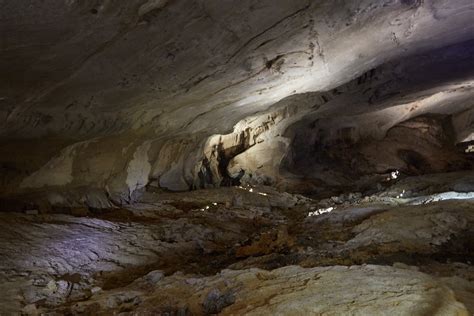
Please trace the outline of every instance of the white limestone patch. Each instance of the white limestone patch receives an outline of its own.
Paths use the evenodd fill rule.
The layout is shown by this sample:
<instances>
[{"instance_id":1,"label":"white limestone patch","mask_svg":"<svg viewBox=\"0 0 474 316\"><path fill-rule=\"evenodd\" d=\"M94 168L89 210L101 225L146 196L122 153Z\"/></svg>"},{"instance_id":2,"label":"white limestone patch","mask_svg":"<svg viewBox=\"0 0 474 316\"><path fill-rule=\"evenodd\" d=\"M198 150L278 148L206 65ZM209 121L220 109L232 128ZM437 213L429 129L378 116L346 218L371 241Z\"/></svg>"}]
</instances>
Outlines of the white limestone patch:
<instances>
[{"instance_id":1,"label":"white limestone patch","mask_svg":"<svg viewBox=\"0 0 474 316\"><path fill-rule=\"evenodd\" d=\"M21 188L39 188L45 186L63 186L73 182L73 163L78 149L84 149L91 141L87 141L85 142L81 142L68 146L61 151L59 155L51 159L48 163L38 170L24 179L20 185Z\"/></svg>"},{"instance_id":2,"label":"white limestone patch","mask_svg":"<svg viewBox=\"0 0 474 316\"><path fill-rule=\"evenodd\" d=\"M444 192L431 195L427 196L418 197L411 200L410 200L409 204L414 205L428 204L445 200L470 200L474 199L474 192L458 192L450 191L448 192Z\"/></svg>"},{"instance_id":3,"label":"white limestone patch","mask_svg":"<svg viewBox=\"0 0 474 316\"><path fill-rule=\"evenodd\" d=\"M151 165L149 161L148 154L151 145L151 141L146 141L137 148L133 156L133 158L129 163L127 167L127 174L126 183L129 189L130 196L136 190L144 187L148 182L148 178L151 171Z\"/></svg>"}]
</instances>

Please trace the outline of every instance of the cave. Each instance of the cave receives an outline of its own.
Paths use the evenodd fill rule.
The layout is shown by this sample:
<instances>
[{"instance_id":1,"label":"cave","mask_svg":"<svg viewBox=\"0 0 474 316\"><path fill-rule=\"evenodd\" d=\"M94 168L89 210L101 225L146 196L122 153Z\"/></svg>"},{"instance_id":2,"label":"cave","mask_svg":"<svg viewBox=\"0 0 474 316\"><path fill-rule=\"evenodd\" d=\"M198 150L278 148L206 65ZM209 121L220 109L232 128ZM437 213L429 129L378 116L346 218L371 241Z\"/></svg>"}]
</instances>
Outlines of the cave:
<instances>
[{"instance_id":1,"label":"cave","mask_svg":"<svg viewBox=\"0 0 474 316\"><path fill-rule=\"evenodd\" d=\"M19 0L0 3L0 315L427 315L474 315L474 4L473 0Z\"/></svg>"}]
</instances>

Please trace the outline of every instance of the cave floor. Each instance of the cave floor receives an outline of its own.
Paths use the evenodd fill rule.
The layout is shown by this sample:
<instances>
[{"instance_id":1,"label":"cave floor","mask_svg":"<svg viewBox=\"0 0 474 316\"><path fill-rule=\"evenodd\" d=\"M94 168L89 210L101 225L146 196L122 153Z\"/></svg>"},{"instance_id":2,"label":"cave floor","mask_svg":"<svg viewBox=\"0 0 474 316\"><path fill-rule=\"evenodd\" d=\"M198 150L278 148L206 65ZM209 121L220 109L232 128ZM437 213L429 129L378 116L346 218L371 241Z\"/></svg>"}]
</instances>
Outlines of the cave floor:
<instances>
[{"instance_id":1,"label":"cave floor","mask_svg":"<svg viewBox=\"0 0 474 316\"><path fill-rule=\"evenodd\" d=\"M417 315L468 315L474 312L474 182L474 172L418 177L401 180L370 196L353 193L322 200L309 199L304 196L278 192L268 187L235 187L180 193L146 193L140 202L125 208L107 211L69 210L68 214L0 213L0 315L48 313L52 315L108 315L121 313L138 315L265 314L338 314L391 315L395 313Z\"/></svg>"}]
</instances>

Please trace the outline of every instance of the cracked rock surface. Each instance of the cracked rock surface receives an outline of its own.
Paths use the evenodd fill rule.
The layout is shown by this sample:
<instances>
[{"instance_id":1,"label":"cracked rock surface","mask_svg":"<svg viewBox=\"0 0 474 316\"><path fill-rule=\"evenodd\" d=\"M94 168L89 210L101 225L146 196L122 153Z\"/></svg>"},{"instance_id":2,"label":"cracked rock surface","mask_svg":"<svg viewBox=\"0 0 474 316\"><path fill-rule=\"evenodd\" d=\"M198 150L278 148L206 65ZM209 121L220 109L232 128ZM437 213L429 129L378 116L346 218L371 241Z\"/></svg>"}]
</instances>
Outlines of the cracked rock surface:
<instances>
[{"instance_id":1,"label":"cracked rock surface","mask_svg":"<svg viewBox=\"0 0 474 316\"><path fill-rule=\"evenodd\" d=\"M425 274L408 270L368 265L369 266L334 267L305 269L294 265L274 270L270 272L257 269L237 271L225 270L213 277L197 278L189 276L175 275L165 278L155 285L167 289L164 291L159 289L151 292L142 289L138 291L125 293L117 291L111 295L118 302L128 294L128 300L137 303L140 294L147 293L137 309L137 313L158 313L162 312L179 313L234 315L238 314L253 315L286 315L331 314L390 315L394 313L416 315L469 315L463 305L456 301L453 292L439 282ZM92 301L102 305L107 312L107 303L111 308L110 298L106 299L98 294ZM177 306L176 310L160 307L160 302L173 300L174 295ZM78 311L86 311L90 305L79 303L73 307ZM179 297L187 297L184 303ZM137 282L136 287L140 288Z\"/></svg>"},{"instance_id":2,"label":"cracked rock surface","mask_svg":"<svg viewBox=\"0 0 474 316\"><path fill-rule=\"evenodd\" d=\"M0 316L7 315L406 315L474 315L474 14L474 0L19 0L0 1L0 309Z\"/></svg>"},{"instance_id":3,"label":"cracked rock surface","mask_svg":"<svg viewBox=\"0 0 474 316\"><path fill-rule=\"evenodd\" d=\"M30 315L44 313L81 315L139 314L284 314L326 313L376 315L382 314L439 315L468 315L473 312L474 290L473 250L474 196L455 199L454 192L444 195L438 190L458 185L472 178L472 172L461 177L451 174L408 178L394 183L384 191L370 196L355 194L320 200L279 192L269 187L243 187L200 190L187 193L147 193L140 202L127 208L104 211L75 209L63 210L70 214L36 214L2 213L0 217L0 290L4 293L0 301L1 313L24 313ZM392 197L400 185L409 182L427 187L422 203L422 196ZM445 197L438 201L430 196ZM330 211L318 212L329 207Z\"/></svg>"},{"instance_id":4,"label":"cracked rock surface","mask_svg":"<svg viewBox=\"0 0 474 316\"><path fill-rule=\"evenodd\" d=\"M175 191L224 186L234 183L274 185L291 192L316 191L323 185L338 187L356 183L360 176L398 169L414 174L465 169L472 166L463 153L465 143L473 140L472 114L473 47L472 0L403 1L399 0L329 1L216 1L187 0L79 1L71 0L58 3L51 1L28 1L3 3L0 27L5 30L0 50L2 78L0 88L0 200L17 201L16 209L73 206L79 204L96 208L133 202L148 185ZM438 116L429 136L421 132L432 114ZM439 143L449 144L449 151L439 151ZM345 168L338 172L333 166L341 161ZM411 140L397 144L399 136ZM331 159L339 154L339 162Z\"/></svg>"}]
</instances>

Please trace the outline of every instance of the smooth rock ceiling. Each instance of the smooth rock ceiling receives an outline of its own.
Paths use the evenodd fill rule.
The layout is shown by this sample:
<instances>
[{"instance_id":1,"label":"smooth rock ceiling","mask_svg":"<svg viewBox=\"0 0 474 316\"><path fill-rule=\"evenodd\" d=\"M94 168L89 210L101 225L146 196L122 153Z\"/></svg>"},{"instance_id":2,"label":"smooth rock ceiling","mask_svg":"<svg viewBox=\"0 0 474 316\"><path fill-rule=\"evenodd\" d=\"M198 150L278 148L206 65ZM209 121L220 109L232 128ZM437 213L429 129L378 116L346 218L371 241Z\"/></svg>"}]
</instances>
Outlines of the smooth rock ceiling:
<instances>
[{"instance_id":1,"label":"smooth rock ceiling","mask_svg":"<svg viewBox=\"0 0 474 316\"><path fill-rule=\"evenodd\" d=\"M52 205L86 204L94 208L132 201L146 186L175 190L222 186L239 183L270 184L289 191L317 191L320 186L361 185L361 181L397 169L410 175L472 168L472 158L465 154L463 146L474 140L474 3L470 0L238 0L86 0L42 1L1 1L0 100L0 187L3 196L40 196Z\"/></svg>"}]
</instances>

